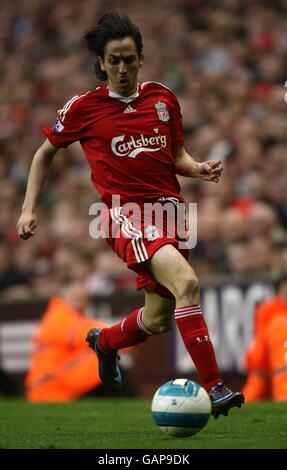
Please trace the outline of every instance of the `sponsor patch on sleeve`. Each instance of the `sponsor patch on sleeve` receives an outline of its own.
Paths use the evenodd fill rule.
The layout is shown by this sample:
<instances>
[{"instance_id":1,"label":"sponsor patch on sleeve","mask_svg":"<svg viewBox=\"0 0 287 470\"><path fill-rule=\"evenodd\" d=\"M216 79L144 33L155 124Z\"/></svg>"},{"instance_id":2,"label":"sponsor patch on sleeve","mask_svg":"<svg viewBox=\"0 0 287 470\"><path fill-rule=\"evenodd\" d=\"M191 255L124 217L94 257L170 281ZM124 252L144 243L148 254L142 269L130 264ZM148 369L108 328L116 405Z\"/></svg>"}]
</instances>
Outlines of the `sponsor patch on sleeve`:
<instances>
[{"instance_id":1,"label":"sponsor patch on sleeve","mask_svg":"<svg viewBox=\"0 0 287 470\"><path fill-rule=\"evenodd\" d=\"M53 131L55 132L59 132L63 131L64 127L64 126L60 121L58 117L53 127Z\"/></svg>"}]
</instances>

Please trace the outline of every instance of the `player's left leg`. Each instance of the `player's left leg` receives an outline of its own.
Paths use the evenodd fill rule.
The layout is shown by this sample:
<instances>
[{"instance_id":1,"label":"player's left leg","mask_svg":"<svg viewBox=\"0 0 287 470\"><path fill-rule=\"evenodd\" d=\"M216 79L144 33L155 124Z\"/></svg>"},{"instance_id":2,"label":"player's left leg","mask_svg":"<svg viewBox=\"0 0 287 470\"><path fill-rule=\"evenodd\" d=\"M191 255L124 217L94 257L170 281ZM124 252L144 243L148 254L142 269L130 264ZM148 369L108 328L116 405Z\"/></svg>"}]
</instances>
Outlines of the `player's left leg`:
<instances>
[{"instance_id":1,"label":"player's left leg","mask_svg":"<svg viewBox=\"0 0 287 470\"><path fill-rule=\"evenodd\" d=\"M211 339L209 335L208 328L204 319L199 301L199 283L196 274L188 262L177 249L177 248L169 243L160 247L149 260L148 266L156 281L170 291L173 295L176 302L175 317L176 323L181 335L186 348L190 355L196 367L202 385L208 391L212 404L212 414L216 418L221 414L227 415L230 408L236 406L240 407L244 400L243 395L239 392L233 392L227 388L222 381ZM144 316L144 322L147 323Z\"/></svg>"},{"instance_id":2,"label":"player's left leg","mask_svg":"<svg viewBox=\"0 0 287 470\"><path fill-rule=\"evenodd\" d=\"M172 325L175 302L173 299L162 298L158 294L145 290L145 306L134 311L125 317L123 321L108 328L98 329L93 329L89 331L86 339L90 346L97 354L99 361L99 374L102 381L110 388L116 390L120 389L122 385L122 380L120 371L117 360L117 351L124 348L138 344L147 340L149 336L162 333L171 329ZM143 319L143 312L144 314L144 322Z\"/></svg>"}]
</instances>

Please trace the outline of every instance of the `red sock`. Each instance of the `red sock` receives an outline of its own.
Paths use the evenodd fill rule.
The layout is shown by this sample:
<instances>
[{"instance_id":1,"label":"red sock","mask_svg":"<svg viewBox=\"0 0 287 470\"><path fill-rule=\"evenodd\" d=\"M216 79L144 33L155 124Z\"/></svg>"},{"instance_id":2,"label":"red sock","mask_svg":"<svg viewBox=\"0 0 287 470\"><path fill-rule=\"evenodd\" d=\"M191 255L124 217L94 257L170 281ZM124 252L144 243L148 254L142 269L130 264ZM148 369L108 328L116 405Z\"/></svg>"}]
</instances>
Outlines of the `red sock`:
<instances>
[{"instance_id":1,"label":"red sock","mask_svg":"<svg viewBox=\"0 0 287 470\"><path fill-rule=\"evenodd\" d=\"M145 327L142 321L142 316L143 308L139 308L141 309L137 309L128 315L122 322L115 325L111 327L102 329L99 338L99 345L101 349L105 352L113 351L131 346L138 344L147 340L147 338L153 334Z\"/></svg>"},{"instance_id":2,"label":"red sock","mask_svg":"<svg viewBox=\"0 0 287 470\"><path fill-rule=\"evenodd\" d=\"M222 381L216 359L214 350L204 318L202 314L200 305L196 304L190 306L182 307L175 309L175 319L182 338L186 348L190 355L196 367L202 386L207 390L217 383Z\"/></svg>"}]
</instances>

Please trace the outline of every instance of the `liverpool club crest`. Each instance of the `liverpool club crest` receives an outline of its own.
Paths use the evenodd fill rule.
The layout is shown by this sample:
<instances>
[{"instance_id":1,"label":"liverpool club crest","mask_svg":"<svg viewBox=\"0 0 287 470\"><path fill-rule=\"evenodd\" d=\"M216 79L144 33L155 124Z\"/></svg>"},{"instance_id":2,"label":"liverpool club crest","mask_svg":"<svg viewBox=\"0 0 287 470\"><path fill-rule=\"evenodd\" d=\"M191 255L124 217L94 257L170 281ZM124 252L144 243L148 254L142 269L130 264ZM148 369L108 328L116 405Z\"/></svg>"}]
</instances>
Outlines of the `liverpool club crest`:
<instances>
[{"instance_id":1,"label":"liverpool club crest","mask_svg":"<svg viewBox=\"0 0 287 470\"><path fill-rule=\"evenodd\" d=\"M147 226L145 229L145 235L148 241L153 241L160 237L156 226Z\"/></svg>"},{"instance_id":2,"label":"liverpool club crest","mask_svg":"<svg viewBox=\"0 0 287 470\"><path fill-rule=\"evenodd\" d=\"M163 102L158 101L155 105L159 119L160 120L165 122L169 120L169 114L165 103Z\"/></svg>"}]
</instances>

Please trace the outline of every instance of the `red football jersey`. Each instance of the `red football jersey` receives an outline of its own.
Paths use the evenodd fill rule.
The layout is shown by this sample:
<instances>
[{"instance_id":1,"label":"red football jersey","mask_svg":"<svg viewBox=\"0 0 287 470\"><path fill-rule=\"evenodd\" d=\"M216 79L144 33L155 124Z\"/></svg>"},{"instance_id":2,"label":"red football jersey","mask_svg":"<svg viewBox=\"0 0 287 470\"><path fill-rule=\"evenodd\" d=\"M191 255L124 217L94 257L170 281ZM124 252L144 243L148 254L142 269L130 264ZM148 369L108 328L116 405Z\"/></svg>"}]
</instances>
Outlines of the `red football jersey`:
<instances>
[{"instance_id":1,"label":"red football jersey","mask_svg":"<svg viewBox=\"0 0 287 470\"><path fill-rule=\"evenodd\" d=\"M106 86L101 86L83 95L74 97L59 111L57 120L53 128L44 128L43 132L55 148L65 147L76 141L80 142L91 169L91 179L103 201L110 207L112 195L119 195L121 204L128 202L137 202L152 201L162 196L173 196L178 197L180 186L177 180L172 148L173 145L183 146L184 142L181 113L179 104L175 96L169 89L158 83L152 82L138 84L138 90L134 97L125 99L114 94Z\"/></svg>"}]
</instances>

